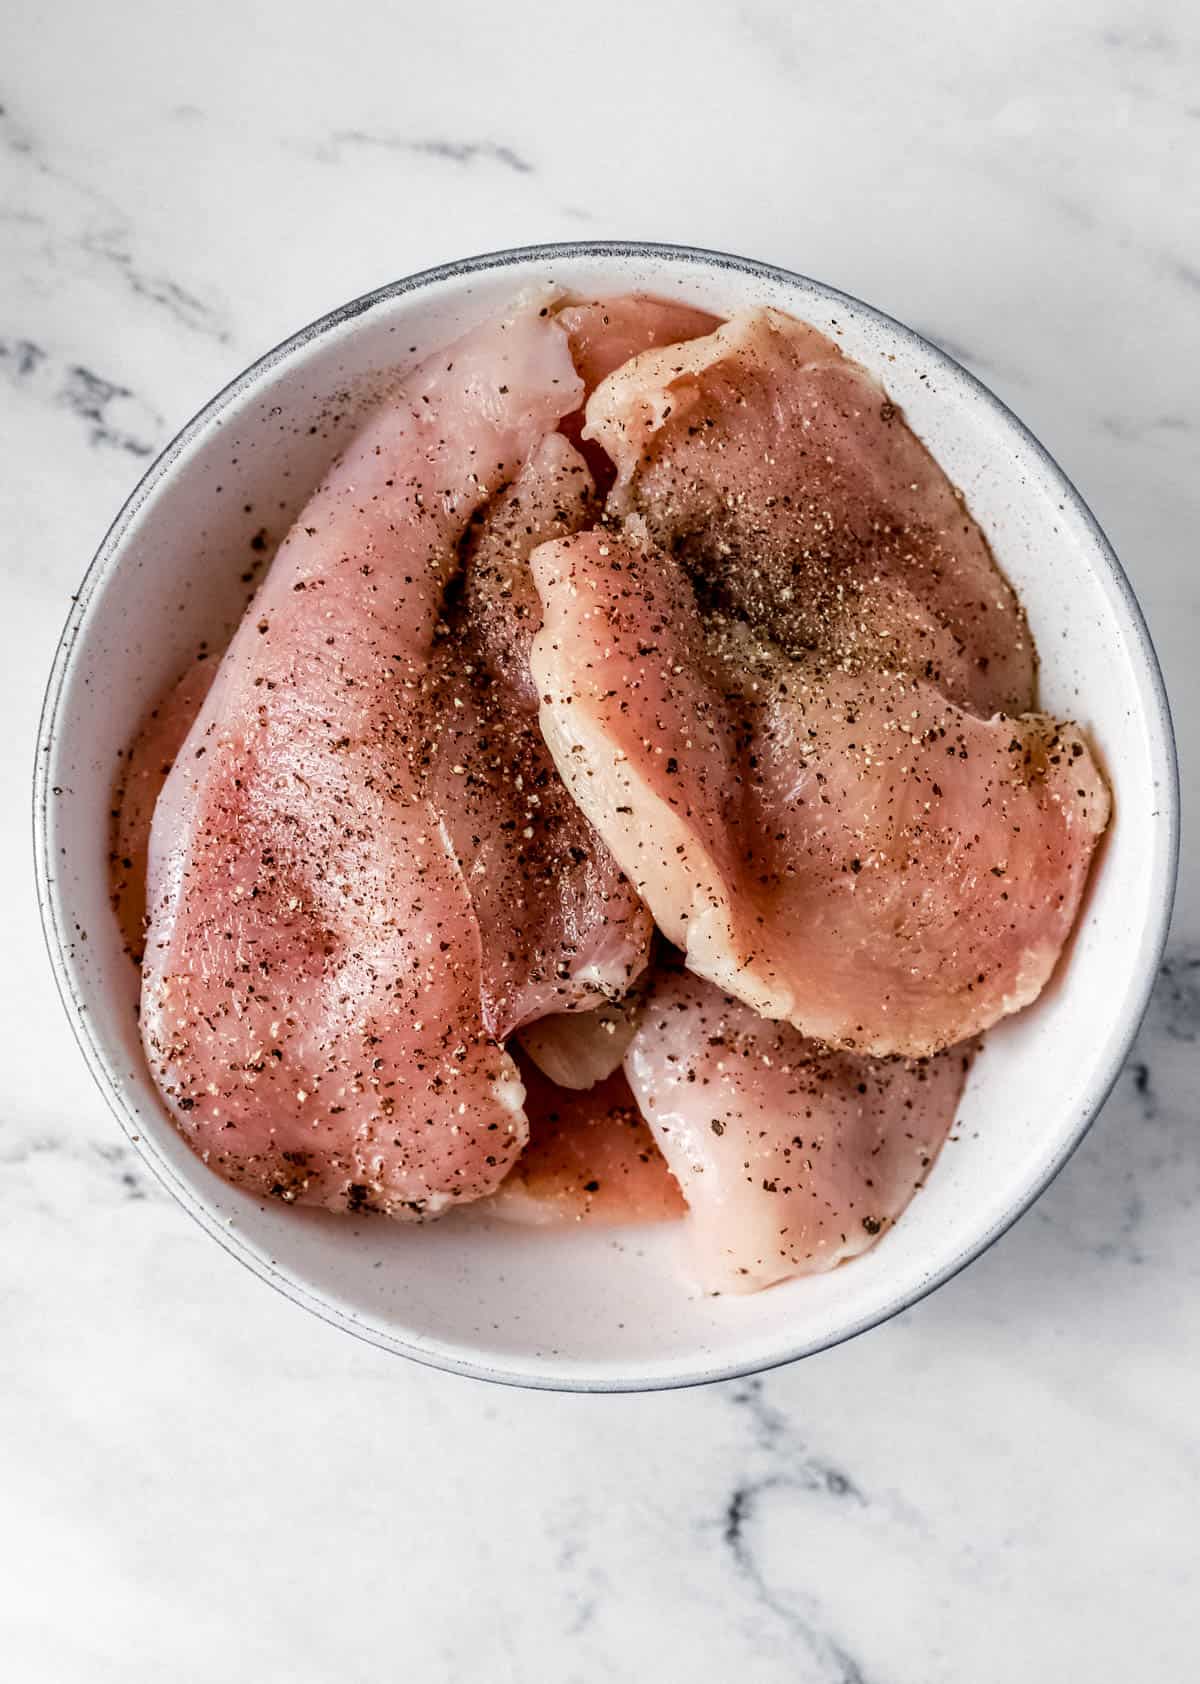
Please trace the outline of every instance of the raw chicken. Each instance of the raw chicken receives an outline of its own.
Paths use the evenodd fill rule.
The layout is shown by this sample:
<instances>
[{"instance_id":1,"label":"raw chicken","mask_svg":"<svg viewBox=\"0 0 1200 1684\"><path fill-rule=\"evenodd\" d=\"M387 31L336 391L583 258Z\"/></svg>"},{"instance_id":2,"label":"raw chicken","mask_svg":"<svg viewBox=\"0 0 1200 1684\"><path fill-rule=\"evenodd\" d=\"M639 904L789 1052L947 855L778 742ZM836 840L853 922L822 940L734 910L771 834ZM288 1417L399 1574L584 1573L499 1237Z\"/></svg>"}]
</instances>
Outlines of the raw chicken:
<instances>
[{"instance_id":1,"label":"raw chicken","mask_svg":"<svg viewBox=\"0 0 1200 1684\"><path fill-rule=\"evenodd\" d=\"M771 1023L683 969L655 971L641 1025L626 1055L625 1067L633 1093L687 1199L691 1273L707 1291L748 1293L790 1276L827 1270L867 1249L904 1209L927 1173L952 1123L971 1059L962 1047L926 1062L880 1061L827 1051L786 1025Z\"/></svg>"},{"instance_id":2,"label":"raw chicken","mask_svg":"<svg viewBox=\"0 0 1200 1684\"><path fill-rule=\"evenodd\" d=\"M480 931L484 1023L497 1040L549 1013L585 1008L622 993L646 964L652 930L649 915L564 787L541 738L527 653L541 611L527 562L531 548L554 534L575 531L592 512L592 484L585 465L566 439L555 432L545 439L470 535L462 574L448 595L429 659L411 684L405 739L424 793L441 819L460 868Z\"/></svg>"},{"instance_id":3,"label":"raw chicken","mask_svg":"<svg viewBox=\"0 0 1200 1684\"><path fill-rule=\"evenodd\" d=\"M122 762L113 797L110 863L111 898L128 954L140 966L144 951L147 857L153 810L172 766L213 681L218 665L204 650L203 657L192 662L152 708Z\"/></svg>"},{"instance_id":4,"label":"raw chicken","mask_svg":"<svg viewBox=\"0 0 1200 1684\"><path fill-rule=\"evenodd\" d=\"M407 757L417 793L431 802L463 876L479 939L483 1025L498 1039L548 1013L571 1009L574 1031L547 1029L536 1045L557 1044L577 1080L592 1082L618 1065L631 1027L622 1021L619 1036L606 999L620 993L644 964L651 927L649 917L563 788L541 741L527 652L540 609L526 563L533 544L576 528L593 513L594 490L586 466L564 437L551 432L532 451L511 482L486 504L476 484L478 506L466 532L462 575L451 578L428 656L406 684L410 694L394 738ZM714 321L701 313L651 300L620 299L610 305L569 306L558 322L586 379L572 390L558 374L563 401L578 431L582 395L627 355L678 333L708 331ZM158 787L203 696L190 674L182 684L184 707L170 709L170 724L160 729L157 714L126 779L113 853L121 908L133 948L139 947L145 829ZM269 1188L325 1199L308 1154L302 1177L274 1168ZM594 1025L583 1026L586 1007L604 1006ZM242 1166L231 1156L229 1172L242 1176Z\"/></svg>"},{"instance_id":5,"label":"raw chicken","mask_svg":"<svg viewBox=\"0 0 1200 1684\"><path fill-rule=\"evenodd\" d=\"M685 1214L684 1200L619 1069L586 1092L561 1090L529 1061L519 1057L531 1141L487 1208L506 1220L531 1227L578 1223L608 1226L675 1219Z\"/></svg>"},{"instance_id":6,"label":"raw chicken","mask_svg":"<svg viewBox=\"0 0 1200 1684\"><path fill-rule=\"evenodd\" d=\"M636 516L622 534L595 530L539 548L531 559L546 618L532 648L544 736L569 788L691 968L766 1015L834 1046L876 1054L925 1055L967 1038L1035 998L1052 971L1076 915L1095 843L1108 818L1108 792L1079 732L1042 717L983 720L948 701L929 683L878 671L848 672L815 658L791 659L739 620L702 608L681 563L638 536Z\"/></svg>"},{"instance_id":7,"label":"raw chicken","mask_svg":"<svg viewBox=\"0 0 1200 1684\"><path fill-rule=\"evenodd\" d=\"M548 1027L526 1039L533 1056L553 1042L605 1049L598 1027L582 1026L581 1014L602 1000L618 998L646 965L652 921L557 776L540 734L528 652L541 612L527 560L537 544L589 524L599 513L592 474L568 439L583 413L576 407L539 447L510 486L479 515L466 540L464 571L445 606L435 651L420 688L426 735L416 751L430 798L444 817L478 918L483 948L484 1020L496 1037L569 1011L582 1027ZM716 318L686 306L635 295L556 308L553 319L565 333L585 394L636 351L711 331ZM597 1059L570 1055L577 1072L598 1070Z\"/></svg>"},{"instance_id":8,"label":"raw chicken","mask_svg":"<svg viewBox=\"0 0 1200 1684\"><path fill-rule=\"evenodd\" d=\"M1034 648L1021 610L962 501L878 385L817 331L768 310L726 323L674 302L629 298L517 308L428 361L354 439L287 537L207 696L208 664L190 672L132 751L114 821L114 897L132 940L146 818L162 778L149 855L142 1026L149 1063L184 1135L230 1181L283 1200L418 1219L479 1198L508 1221L622 1223L689 1215L698 1277L710 1291L747 1291L860 1253L901 1213L949 1130L978 1031L1037 997L1069 936L1110 798L1079 731L1033 714ZM651 913L686 957L643 976L653 941Z\"/></svg>"},{"instance_id":9,"label":"raw chicken","mask_svg":"<svg viewBox=\"0 0 1200 1684\"><path fill-rule=\"evenodd\" d=\"M719 326L719 319L705 311L681 303L637 294L630 294L607 299L566 303L556 311L556 318L568 334L575 366L589 394L606 378L638 354L708 335Z\"/></svg>"},{"instance_id":10,"label":"raw chicken","mask_svg":"<svg viewBox=\"0 0 1200 1684\"><path fill-rule=\"evenodd\" d=\"M680 303L638 295L625 295L608 299L566 303L557 310L557 318L569 335L574 362L588 396L602 381L638 353L712 333L719 321L708 313ZM600 489L607 492L615 477L613 462L603 449L583 438L584 412L582 407L565 417L561 425L564 435L581 451Z\"/></svg>"},{"instance_id":11,"label":"raw chicken","mask_svg":"<svg viewBox=\"0 0 1200 1684\"><path fill-rule=\"evenodd\" d=\"M556 1085L572 1089L585 1089L604 1079L619 1067L640 1018L642 1006L640 981L619 999L606 1001L592 1010L564 1012L546 1016L522 1029L520 1040L524 1051Z\"/></svg>"},{"instance_id":12,"label":"raw chicken","mask_svg":"<svg viewBox=\"0 0 1200 1684\"><path fill-rule=\"evenodd\" d=\"M601 444L619 468L610 510L642 513L651 537L682 559L705 603L742 617L791 655L816 651L840 665L867 665L926 679L952 699L981 713L1024 711L1034 704L1034 650L1024 615L965 505L882 388L816 329L768 309L735 318L705 339L636 357L603 383L588 402L584 438Z\"/></svg>"},{"instance_id":13,"label":"raw chicken","mask_svg":"<svg viewBox=\"0 0 1200 1684\"><path fill-rule=\"evenodd\" d=\"M521 1078L483 1021L480 927L445 815L434 809L415 747L425 729L420 704L461 542L474 515L526 465L582 395L561 327L530 309L475 331L407 380L403 395L360 431L285 540L166 782L152 828L141 1028L150 1065L181 1128L214 1169L254 1191L300 1202L426 1216L494 1190L526 1140Z\"/></svg>"}]
</instances>

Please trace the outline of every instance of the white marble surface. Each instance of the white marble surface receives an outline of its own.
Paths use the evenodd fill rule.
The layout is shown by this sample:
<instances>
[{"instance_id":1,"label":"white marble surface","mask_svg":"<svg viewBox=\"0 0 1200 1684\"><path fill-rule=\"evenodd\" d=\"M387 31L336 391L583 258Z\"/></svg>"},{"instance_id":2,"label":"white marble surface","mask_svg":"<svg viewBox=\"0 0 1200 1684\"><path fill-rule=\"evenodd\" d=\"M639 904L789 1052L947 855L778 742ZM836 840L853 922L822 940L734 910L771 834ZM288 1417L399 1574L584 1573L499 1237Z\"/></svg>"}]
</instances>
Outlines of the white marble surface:
<instances>
[{"instance_id":1,"label":"white marble surface","mask_svg":"<svg viewBox=\"0 0 1200 1684\"><path fill-rule=\"evenodd\" d=\"M1186 801L1199 792L1197 356L1200 351L1200 21L1189 4L823 5L373 6L341 13L309 1L179 8L9 0L0 70L0 553L3 639L4 1031L8 1078L0 1118L0 1671L15 1684L192 1681L729 1679L888 1684L1194 1677L1200 1638L1200 902L1188 845L1170 956L1133 1060L1098 1125L1059 1182L998 1248L927 1303L854 1344L761 1380L686 1394L604 1399L505 1392L406 1366L317 1323L237 1268L145 1177L86 1076L54 993L36 921L25 814L40 691L69 597L109 519L151 456L200 403L261 350L343 298L451 255L539 239L632 235L707 244L768 258L835 282L941 338L1012 403L1075 477L1123 556L1158 638L1181 732Z\"/></svg>"}]
</instances>

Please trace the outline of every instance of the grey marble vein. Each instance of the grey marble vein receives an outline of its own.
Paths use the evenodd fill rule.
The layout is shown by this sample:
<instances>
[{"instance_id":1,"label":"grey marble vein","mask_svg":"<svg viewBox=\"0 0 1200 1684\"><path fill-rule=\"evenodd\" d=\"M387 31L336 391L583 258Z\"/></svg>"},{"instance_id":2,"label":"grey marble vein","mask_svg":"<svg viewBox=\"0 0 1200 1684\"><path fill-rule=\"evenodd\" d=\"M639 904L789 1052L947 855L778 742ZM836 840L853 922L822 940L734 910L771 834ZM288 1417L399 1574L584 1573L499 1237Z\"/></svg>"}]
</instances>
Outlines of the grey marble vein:
<instances>
[{"instance_id":1,"label":"grey marble vein","mask_svg":"<svg viewBox=\"0 0 1200 1684\"><path fill-rule=\"evenodd\" d=\"M131 249L131 227L124 221L104 228L88 230L77 238L79 248L109 268L132 294L164 310L184 328L225 345L232 341L232 330L217 304L169 276L142 264Z\"/></svg>"},{"instance_id":2,"label":"grey marble vein","mask_svg":"<svg viewBox=\"0 0 1200 1684\"><path fill-rule=\"evenodd\" d=\"M19 338L0 338L0 368L12 382L21 382L27 380L45 360L47 353L42 347L30 340Z\"/></svg>"},{"instance_id":3,"label":"grey marble vein","mask_svg":"<svg viewBox=\"0 0 1200 1684\"><path fill-rule=\"evenodd\" d=\"M0 1124L0 1165L9 1176L31 1169L43 1160L67 1161L87 1172L96 1172L99 1185L120 1195L122 1202L135 1203L151 1198L165 1200L166 1196L129 1146L118 1140L79 1140L60 1130L41 1130L12 1139L7 1138L12 1124Z\"/></svg>"},{"instance_id":4,"label":"grey marble vein","mask_svg":"<svg viewBox=\"0 0 1200 1684\"><path fill-rule=\"evenodd\" d=\"M65 250L76 253L114 274L131 294L167 312L181 327L225 345L232 340L232 328L219 302L163 272L138 252L138 220L124 209L115 198L51 160L28 126L20 122L6 103L0 102L0 148L19 160L25 170L43 183L43 191L31 194L40 204L45 198L45 184L49 184L56 196L49 219L25 206L10 206L10 215L48 230L40 258L51 272Z\"/></svg>"},{"instance_id":5,"label":"grey marble vein","mask_svg":"<svg viewBox=\"0 0 1200 1684\"><path fill-rule=\"evenodd\" d=\"M1100 39L1106 47L1116 52L1125 53L1131 52L1173 58L1180 52L1181 44L1176 37L1161 28L1149 27L1141 29L1115 26L1103 29L1100 33Z\"/></svg>"},{"instance_id":6,"label":"grey marble vein","mask_svg":"<svg viewBox=\"0 0 1200 1684\"><path fill-rule=\"evenodd\" d=\"M150 456L155 447L154 438L146 438L113 424L112 417L115 408L134 396L130 388L105 378L78 364L67 367L64 382L58 394L58 403L88 424L90 441L94 444L110 446L137 456ZM158 430L163 425L158 418Z\"/></svg>"},{"instance_id":7,"label":"grey marble vein","mask_svg":"<svg viewBox=\"0 0 1200 1684\"><path fill-rule=\"evenodd\" d=\"M759 1375L731 1385L728 1394L730 1402L741 1411L749 1425L753 1444L760 1452L786 1458L789 1478L809 1491L846 1499L860 1507L866 1505L867 1498L849 1474L808 1451L801 1441L791 1420L768 1401L766 1380Z\"/></svg>"},{"instance_id":8,"label":"grey marble vein","mask_svg":"<svg viewBox=\"0 0 1200 1684\"><path fill-rule=\"evenodd\" d=\"M818 1670L815 1675L829 1684L867 1684L867 1674L848 1646L829 1629L829 1621L818 1599L805 1588L795 1568L803 1561L802 1554L789 1564L784 1585L776 1583L762 1553L758 1530L765 1510L776 1502L829 1501L861 1511L870 1507L868 1498L851 1474L810 1450L788 1415L769 1401L767 1380L757 1376L728 1386L723 1393L749 1429L749 1455L738 1458L738 1472L725 1501L720 1527L721 1542L741 1580L760 1607L775 1617L786 1634L800 1641Z\"/></svg>"},{"instance_id":9,"label":"grey marble vein","mask_svg":"<svg viewBox=\"0 0 1200 1684\"><path fill-rule=\"evenodd\" d=\"M1158 1116L1158 1094L1152 1083L1150 1065L1144 1059L1133 1057L1127 1067L1126 1073L1133 1085L1133 1089L1138 1101L1143 1121L1152 1121Z\"/></svg>"},{"instance_id":10,"label":"grey marble vein","mask_svg":"<svg viewBox=\"0 0 1200 1684\"><path fill-rule=\"evenodd\" d=\"M78 363L54 357L47 348L25 337L0 337L0 372L15 389L67 413L84 423L91 445L118 450L136 457L153 455L165 431L162 415L135 395L131 388Z\"/></svg>"},{"instance_id":11,"label":"grey marble vein","mask_svg":"<svg viewBox=\"0 0 1200 1684\"><path fill-rule=\"evenodd\" d=\"M1002 380L1013 385L1026 383L1026 378L1018 367L1008 359L998 359L991 355L979 353L968 345L932 327L914 324L920 335L959 363L973 371Z\"/></svg>"},{"instance_id":12,"label":"grey marble vein","mask_svg":"<svg viewBox=\"0 0 1200 1684\"><path fill-rule=\"evenodd\" d=\"M333 132L315 148L315 156L326 162L338 162L345 153L363 149L378 150L417 157L426 157L463 166L489 162L517 175L532 175L536 167L510 145L489 140L456 140L439 137L415 138L389 132L342 129Z\"/></svg>"},{"instance_id":13,"label":"grey marble vein","mask_svg":"<svg viewBox=\"0 0 1200 1684\"><path fill-rule=\"evenodd\" d=\"M611 1574L596 1557L594 1546L596 1516L588 1501L579 1501L550 1521L549 1529L554 1582L563 1604L563 1632L571 1639L579 1638L595 1624L600 1613L611 1601L613 1590Z\"/></svg>"},{"instance_id":14,"label":"grey marble vein","mask_svg":"<svg viewBox=\"0 0 1200 1684\"><path fill-rule=\"evenodd\" d=\"M801 58L788 13L782 15L769 5L744 5L737 15L744 36L773 67L791 74L801 68Z\"/></svg>"},{"instance_id":15,"label":"grey marble vein","mask_svg":"<svg viewBox=\"0 0 1200 1684\"><path fill-rule=\"evenodd\" d=\"M845 1644L827 1628L827 1619L818 1600L791 1583L785 1595L772 1586L755 1537L755 1525L767 1500L806 1488L782 1475L765 1478L735 1489L726 1512L723 1539L730 1558L739 1577L761 1608L775 1617L789 1636L802 1644L825 1684L870 1684L867 1673Z\"/></svg>"},{"instance_id":16,"label":"grey marble vein","mask_svg":"<svg viewBox=\"0 0 1200 1684\"><path fill-rule=\"evenodd\" d=\"M1170 1040L1194 1044L1200 1037L1200 949L1188 945L1174 947L1170 950L1161 970L1152 1001L1149 1017L1151 1029L1160 1029Z\"/></svg>"},{"instance_id":17,"label":"grey marble vein","mask_svg":"<svg viewBox=\"0 0 1200 1684\"><path fill-rule=\"evenodd\" d=\"M1190 262L1169 256L1165 261L1165 272L1187 289L1194 292L1200 291L1200 267Z\"/></svg>"},{"instance_id":18,"label":"grey marble vein","mask_svg":"<svg viewBox=\"0 0 1200 1684\"><path fill-rule=\"evenodd\" d=\"M31 132L14 116L6 99L0 99L0 147L18 156L25 157L32 157L34 152L34 144Z\"/></svg>"},{"instance_id":19,"label":"grey marble vein","mask_svg":"<svg viewBox=\"0 0 1200 1684\"><path fill-rule=\"evenodd\" d=\"M1064 1257L1078 1254L1137 1271L1170 1267L1176 1277L1200 1282L1200 1265L1190 1241L1200 1203L1200 1155L1196 1148L1195 1044L1200 1038L1200 952L1189 943L1174 943L1161 968L1144 1021L1118 1083L1077 1156L1025 1220L1023 1227L1041 1237L1036 1247L1027 1243L1026 1255L1037 1254L1047 1275L1061 1278ZM1097 1288L1097 1276L1079 1275L1080 1289ZM1119 1278L1110 1273L1102 1277L1111 1291Z\"/></svg>"},{"instance_id":20,"label":"grey marble vein","mask_svg":"<svg viewBox=\"0 0 1200 1684\"><path fill-rule=\"evenodd\" d=\"M1101 430L1122 442L1139 442L1145 440L1160 442L1163 436L1181 437L1197 430L1200 422L1183 415L1171 413L1153 416L1141 421L1122 415L1103 414L1096 419Z\"/></svg>"}]
</instances>

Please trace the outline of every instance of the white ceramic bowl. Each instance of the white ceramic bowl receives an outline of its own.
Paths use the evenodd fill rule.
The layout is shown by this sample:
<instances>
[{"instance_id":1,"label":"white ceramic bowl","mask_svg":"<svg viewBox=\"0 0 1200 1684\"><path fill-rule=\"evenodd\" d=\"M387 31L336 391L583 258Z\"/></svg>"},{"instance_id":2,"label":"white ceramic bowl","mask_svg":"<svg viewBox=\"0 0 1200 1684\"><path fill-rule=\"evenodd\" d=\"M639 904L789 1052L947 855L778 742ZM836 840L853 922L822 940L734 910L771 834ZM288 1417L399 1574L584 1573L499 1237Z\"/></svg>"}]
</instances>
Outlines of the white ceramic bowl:
<instances>
[{"instance_id":1,"label":"white ceramic bowl","mask_svg":"<svg viewBox=\"0 0 1200 1684\"><path fill-rule=\"evenodd\" d=\"M442 1368L530 1386L602 1391L681 1385L754 1371L819 1350L881 1322L946 1280L993 1241L1043 1189L1078 1143L1116 1078L1147 1001L1167 929L1176 868L1178 796L1171 723L1155 656L1132 590L1088 508L1042 447L1001 403L946 355L886 316L823 285L753 262L679 247L586 244L524 249L452 264L396 283L334 312L271 352L211 401L150 468L103 541L68 621L50 681L40 736L35 798L37 868L46 934L63 999L92 1070L132 1141L188 1211L228 1250L290 1297L359 1337ZM136 981L109 910L106 824L116 758L147 708L203 638L222 640L242 609L251 539L263 526L277 540L353 423L354 391L369 376L446 342L537 281L591 293L642 289L727 313L749 305L775 304L829 333L881 379L967 500L1026 607L1041 655L1041 704L1088 727L1115 789L1115 824L1100 856L1072 951L1039 1004L991 1034L971 1076L954 1138L898 1226L864 1257L823 1277L792 1282L750 1298L704 1298L687 1290L673 1268L671 1227L613 1232L511 1230L467 1211L424 1229L265 1205L229 1188L196 1159L168 1122L142 1060L135 1022Z\"/></svg>"}]
</instances>

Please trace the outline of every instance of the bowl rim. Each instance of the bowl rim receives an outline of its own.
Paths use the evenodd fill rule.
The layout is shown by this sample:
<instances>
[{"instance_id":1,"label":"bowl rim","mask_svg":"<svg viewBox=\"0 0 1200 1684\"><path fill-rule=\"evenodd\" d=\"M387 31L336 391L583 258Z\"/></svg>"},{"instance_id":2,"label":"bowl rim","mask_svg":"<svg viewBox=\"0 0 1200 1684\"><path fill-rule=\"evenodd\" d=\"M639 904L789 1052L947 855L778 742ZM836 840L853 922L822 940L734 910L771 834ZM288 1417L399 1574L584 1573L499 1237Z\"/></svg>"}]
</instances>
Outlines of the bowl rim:
<instances>
[{"instance_id":1,"label":"bowl rim","mask_svg":"<svg viewBox=\"0 0 1200 1684\"><path fill-rule=\"evenodd\" d=\"M119 510L90 562L60 635L38 719L33 786L35 884L42 929L57 989L77 1044L98 1087L131 1143L176 1200L233 1257L300 1307L361 1340L429 1367L526 1389L587 1393L623 1393L684 1388L766 1372L844 1343L919 1303L987 1251L1038 1199L1076 1151L1114 1087L1146 1010L1166 944L1177 880L1180 840L1180 802L1177 746L1171 712L1157 653L1132 586L1103 530L1073 482L1023 421L979 379L938 345L890 315L847 292L778 265L695 246L635 240L590 240L533 244L487 252L424 269L363 294L318 317L250 363L196 412L150 464ZM452 281L534 262L649 257L667 267L724 269L814 293L870 319L959 384L1023 443L1091 542L1093 567L1106 569L1136 650L1164 818L1151 868L1158 881L1129 986L1129 1011L1074 1122L1023 1196L948 1262L888 1303L849 1322L828 1337L808 1338L759 1358L641 1375L579 1371L531 1372L461 1356L462 1346L438 1350L373 1328L295 1279L237 1237L145 1138L92 1023L69 956L68 931L60 919L50 849L50 759L75 650L89 611L119 559L120 547L132 520L188 449L234 401L291 356L377 306Z\"/></svg>"}]
</instances>

